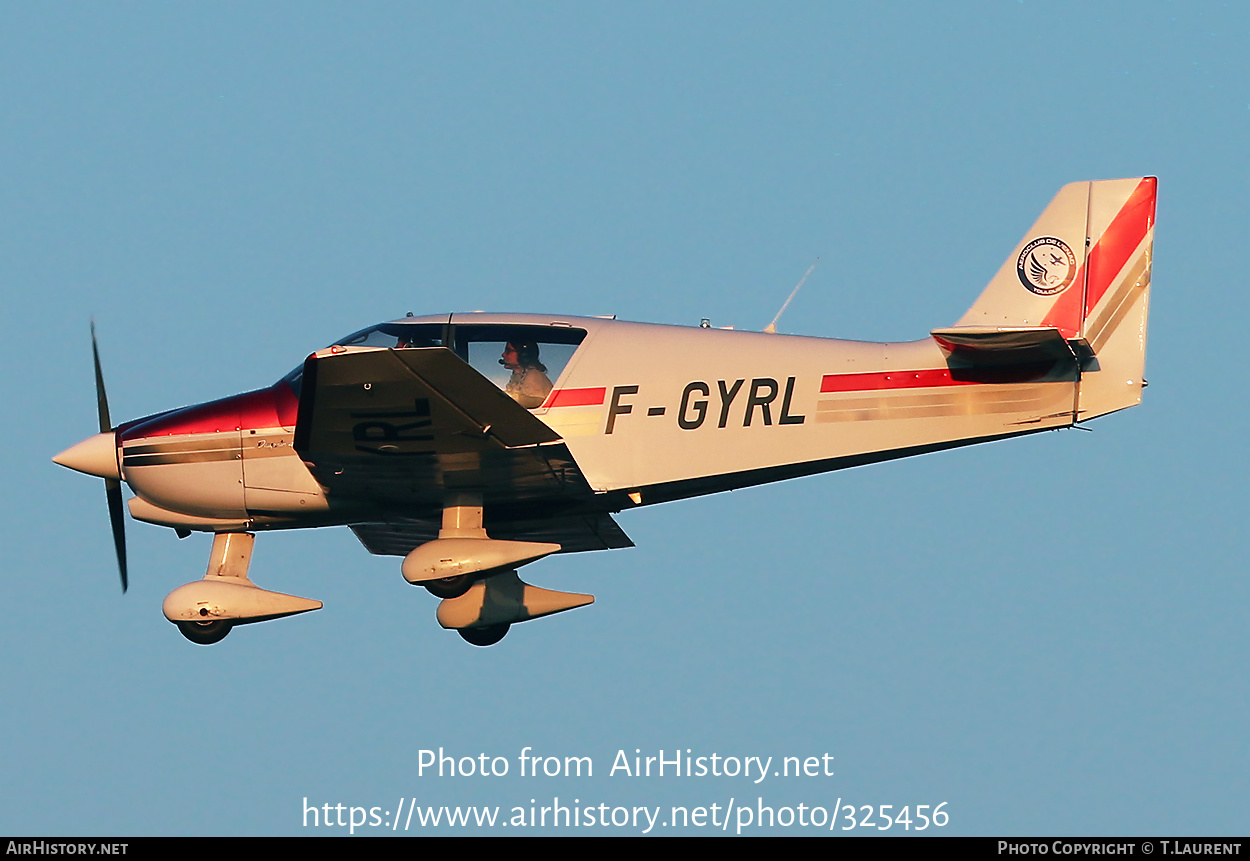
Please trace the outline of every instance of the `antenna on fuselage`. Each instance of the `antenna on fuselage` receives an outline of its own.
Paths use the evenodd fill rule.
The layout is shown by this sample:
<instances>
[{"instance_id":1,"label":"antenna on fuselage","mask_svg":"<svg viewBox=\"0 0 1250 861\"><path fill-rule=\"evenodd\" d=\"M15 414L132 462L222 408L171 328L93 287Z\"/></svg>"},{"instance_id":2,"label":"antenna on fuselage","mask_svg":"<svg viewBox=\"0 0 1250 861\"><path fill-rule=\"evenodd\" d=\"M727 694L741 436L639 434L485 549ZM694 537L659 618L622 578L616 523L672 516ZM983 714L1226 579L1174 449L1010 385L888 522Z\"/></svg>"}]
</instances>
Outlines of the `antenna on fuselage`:
<instances>
[{"instance_id":1,"label":"antenna on fuselage","mask_svg":"<svg viewBox=\"0 0 1250 861\"><path fill-rule=\"evenodd\" d=\"M803 285L819 262L819 256L808 269L789 295L772 321L762 331L771 334L776 333L776 325L782 315L799 290Z\"/></svg>"}]
</instances>

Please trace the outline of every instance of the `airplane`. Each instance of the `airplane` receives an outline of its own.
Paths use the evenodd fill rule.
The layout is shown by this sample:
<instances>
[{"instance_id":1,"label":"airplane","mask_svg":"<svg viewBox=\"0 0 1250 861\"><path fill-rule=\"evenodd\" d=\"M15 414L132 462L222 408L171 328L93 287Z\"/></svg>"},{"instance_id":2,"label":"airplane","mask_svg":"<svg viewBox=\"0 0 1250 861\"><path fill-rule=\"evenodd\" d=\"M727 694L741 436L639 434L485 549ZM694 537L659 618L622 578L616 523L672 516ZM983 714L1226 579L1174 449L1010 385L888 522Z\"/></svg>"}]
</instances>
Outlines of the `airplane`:
<instances>
[{"instance_id":1,"label":"airplane","mask_svg":"<svg viewBox=\"0 0 1250 861\"><path fill-rule=\"evenodd\" d=\"M634 546L613 517L628 509L1075 425L1141 402L1157 180L1142 178L1071 183L1061 189L961 319L910 343L872 343L737 330L536 314L457 313L403 318L371 326L313 353L298 367L267 388L111 425L94 328L92 335L100 432L54 456L55 463L104 479L123 592L128 582L120 483L131 487L130 516L187 535L197 530L214 534L206 576L176 589L164 600L163 613L192 643L218 643L233 627L320 609L320 601L264 590L247 577L254 536L270 530L347 525L371 553L402 556L401 575L441 599L436 620L476 646L497 644L513 625L593 603L593 596L542 589L521 580L516 569L550 555Z\"/></svg>"}]
</instances>

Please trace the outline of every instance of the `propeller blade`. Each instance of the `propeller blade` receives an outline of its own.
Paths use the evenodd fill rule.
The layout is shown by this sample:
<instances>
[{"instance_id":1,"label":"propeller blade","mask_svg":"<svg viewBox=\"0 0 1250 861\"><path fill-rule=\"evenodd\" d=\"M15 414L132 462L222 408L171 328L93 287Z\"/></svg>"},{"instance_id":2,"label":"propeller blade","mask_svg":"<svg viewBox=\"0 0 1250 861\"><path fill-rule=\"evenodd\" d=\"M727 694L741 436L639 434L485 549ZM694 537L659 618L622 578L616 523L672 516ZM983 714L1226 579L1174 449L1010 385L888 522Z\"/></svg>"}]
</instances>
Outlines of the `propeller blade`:
<instances>
[{"instance_id":1,"label":"propeller blade","mask_svg":"<svg viewBox=\"0 0 1250 861\"><path fill-rule=\"evenodd\" d=\"M106 433L112 430L109 414L107 399L103 378L95 331L94 320L90 324L91 329L92 347L94 364L100 433Z\"/></svg>"},{"instance_id":2,"label":"propeller blade","mask_svg":"<svg viewBox=\"0 0 1250 861\"><path fill-rule=\"evenodd\" d=\"M123 503L121 488L119 482L108 479L106 483L107 499L116 554L123 592L127 592L128 584L128 572L124 528Z\"/></svg>"},{"instance_id":3,"label":"propeller blade","mask_svg":"<svg viewBox=\"0 0 1250 861\"><path fill-rule=\"evenodd\" d=\"M110 479L105 479L108 507L113 538L123 593L128 590L128 571L124 527L123 499L120 482ZM94 323L92 319L91 332L100 433L110 433L113 429L111 424Z\"/></svg>"}]
</instances>

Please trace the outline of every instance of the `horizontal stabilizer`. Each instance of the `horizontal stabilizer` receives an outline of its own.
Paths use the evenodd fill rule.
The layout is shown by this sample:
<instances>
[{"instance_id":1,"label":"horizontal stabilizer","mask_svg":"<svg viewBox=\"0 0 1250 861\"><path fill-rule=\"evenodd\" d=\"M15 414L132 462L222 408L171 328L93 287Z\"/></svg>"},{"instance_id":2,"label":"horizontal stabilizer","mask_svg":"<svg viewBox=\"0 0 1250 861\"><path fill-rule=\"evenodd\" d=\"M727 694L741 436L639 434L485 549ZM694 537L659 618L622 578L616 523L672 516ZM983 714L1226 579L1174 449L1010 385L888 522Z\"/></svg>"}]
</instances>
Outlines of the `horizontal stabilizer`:
<instances>
[{"instance_id":1,"label":"horizontal stabilizer","mask_svg":"<svg viewBox=\"0 0 1250 861\"><path fill-rule=\"evenodd\" d=\"M1056 327L1012 327L959 326L932 330L930 334L943 349L952 355L973 364L1000 365L1030 364L1080 358L1089 354L1088 347L1079 339L1067 340Z\"/></svg>"}]
</instances>

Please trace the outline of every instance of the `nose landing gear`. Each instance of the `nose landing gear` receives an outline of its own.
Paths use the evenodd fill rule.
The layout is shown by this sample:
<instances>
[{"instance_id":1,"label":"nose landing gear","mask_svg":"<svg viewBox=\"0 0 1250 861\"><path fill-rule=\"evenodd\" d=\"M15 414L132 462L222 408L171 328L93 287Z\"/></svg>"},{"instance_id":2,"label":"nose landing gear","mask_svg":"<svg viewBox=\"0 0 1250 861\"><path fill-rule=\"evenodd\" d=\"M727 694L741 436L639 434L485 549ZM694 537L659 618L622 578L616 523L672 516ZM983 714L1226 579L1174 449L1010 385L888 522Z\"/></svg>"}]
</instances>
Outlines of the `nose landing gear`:
<instances>
[{"instance_id":1,"label":"nose landing gear","mask_svg":"<svg viewBox=\"0 0 1250 861\"><path fill-rule=\"evenodd\" d=\"M214 620L201 622L188 621L176 623L179 630L189 641L202 645L211 645L219 642L227 636L233 628L233 624L225 620Z\"/></svg>"},{"instance_id":2,"label":"nose landing gear","mask_svg":"<svg viewBox=\"0 0 1250 861\"><path fill-rule=\"evenodd\" d=\"M166 597L163 609L165 617L177 626L184 637L196 644L209 645L219 642L227 636L234 626L273 619L319 609L322 602L260 589L247 576L254 538L252 533L218 533L214 537L207 573L203 579L180 587Z\"/></svg>"}]
</instances>

